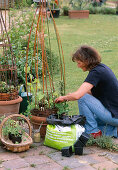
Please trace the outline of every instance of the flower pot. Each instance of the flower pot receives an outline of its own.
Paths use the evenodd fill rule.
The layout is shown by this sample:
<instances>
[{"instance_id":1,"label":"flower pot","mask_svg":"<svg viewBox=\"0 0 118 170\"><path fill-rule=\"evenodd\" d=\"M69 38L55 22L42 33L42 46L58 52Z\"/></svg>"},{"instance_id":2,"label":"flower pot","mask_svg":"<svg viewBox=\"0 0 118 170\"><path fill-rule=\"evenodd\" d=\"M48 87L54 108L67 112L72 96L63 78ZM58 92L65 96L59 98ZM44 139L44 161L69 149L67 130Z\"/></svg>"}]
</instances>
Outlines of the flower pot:
<instances>
[{"instance_id":1,"label":"flower pot","mask_svg":"<svg viewBox=\"0 0 118 170\"><path fill-rule=\"evenodd\" d=\"M85 146L84 143L82 143L79 139L74 143L74 147L84 147Z\"/></svg>"},{"instance_id":2,"label":"flower pot","mask_svg":"<svg viewBox=\"0 0 118 170\"><path fill-rule=\"evenodd\" d=\"M69 147L65 147L61 149L62 155L62 156L69 157L73 154L72 151L72 146L67 146Z\"/></svg>"},{"instance_id":3,"label":"flower pot","mask_svg":"<svg viewBox=\"0 0 118 170\"><path fill-rule=\"evenodd\" d=\"M15 145L16 142L21 143L22 139L22 134L18 133L20 134L17 136L13 135L15 134L9 133L9 138Z\"/></svg>"},{"instance_id":4,"label":"flower pot","mask_svg":"<svg viewBox=\"0 0 118 170\"><path fill-rule=\"evenodd\" d=\"M74 148L75 150L75 155L83 155L83 147L76 147Z\"/></svg>"},{"instance_id":5,"label":"flower pot","mask_svg":"<svg viewBox=\"0 0 118 170\"><path fill-rule=\"evenodd\" d=\"M40 126L42 124L40 131L40 133L41 137L45 137L46 133L47 121L46 121L48 116L58 111L57 110L56 108L52 109L49 109L43 110L36 109L31 110L31 114L30 118L32 125L33 123L33 128L36 129L38 129ZM41 106L43 107L44 105L41 104L41 105L39 103L39 105L40 109L41 109ZM43 124L41 123L43 122Z\"/></svg>"},{"instance_id":6,"label":"flower pot","mask_svg":"<svg viewBox=\"0 0 118 170\"><path fill-rule=\"evenodd\" d=\"M83 132L79 139L85 146L90 137L90 135L86 134L88 133Z\"/></svg>"},{"instance_id":7,"label":"flower pot","mask_svg":"<svg viewBox=\"0 0 118 170\"><path fill-rule=\"evenodd\" d=\"M32 124L33 124L33 129L39 129L39 128L41 124L40 135L40 136L44 138L46 134L46 128L47 126L46 117L42 117L31 115L30 119ZM43 121L43 125L42 123Z\"/></svg>"},{"instance_id":8,"label":"flower pot","mask_svg":"<svg viewBox=\"0 0 118 170\"><path fill-rule=\"evenodd\" d=\"M89 16L89 10L69 10L69 18L71 19L75 19L88 18Z\"/></svg>"},{"instance_id":9,"label":"flower pot","mask_svg":"<svg viewBox=\"0 0 118 170\"><path fill-rule=\"evenodd\" d=\"M60 9L51 9L51 12L54 18L58 18L60 13Z\"/></svg>"},{"instance_id":10,"label":"flower pot","mask_svg":"<svg viewBox=\"0 0 118 170\"><path fill-rule=\"evenodd\" d=\"M22 100L23 99L19 96L17 99L8 101L0 101L0 116L5 115L7 116L13 114L18 114L19 112L20 103Z\"/></svg>"}]
</instances>

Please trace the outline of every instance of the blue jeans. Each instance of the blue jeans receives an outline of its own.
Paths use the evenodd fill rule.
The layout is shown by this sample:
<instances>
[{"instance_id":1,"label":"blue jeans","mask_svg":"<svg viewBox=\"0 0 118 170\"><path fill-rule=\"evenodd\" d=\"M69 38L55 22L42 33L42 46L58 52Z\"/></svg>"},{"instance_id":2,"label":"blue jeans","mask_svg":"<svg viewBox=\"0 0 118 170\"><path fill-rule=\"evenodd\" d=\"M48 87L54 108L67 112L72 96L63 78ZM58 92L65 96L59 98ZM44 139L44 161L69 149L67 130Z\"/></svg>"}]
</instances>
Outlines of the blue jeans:
<instances>
[{"instance_id":1,"label":"blue jeans","mask_svg":"<svg viewBox=\"0 0 118 170\"><path fill-rule=\"evenodd\" d=\"M87 94L86 94L78 100L78 104L80 115L84 115L86 118L85 130L87 134L98 132L100 130L101 130L103 135L110 136L118 137L117 136L117 131L118 123L118 119L112 117L111 112L107 110L101 102L96 98L91 95Z\"/></svg>"}]
</instances>

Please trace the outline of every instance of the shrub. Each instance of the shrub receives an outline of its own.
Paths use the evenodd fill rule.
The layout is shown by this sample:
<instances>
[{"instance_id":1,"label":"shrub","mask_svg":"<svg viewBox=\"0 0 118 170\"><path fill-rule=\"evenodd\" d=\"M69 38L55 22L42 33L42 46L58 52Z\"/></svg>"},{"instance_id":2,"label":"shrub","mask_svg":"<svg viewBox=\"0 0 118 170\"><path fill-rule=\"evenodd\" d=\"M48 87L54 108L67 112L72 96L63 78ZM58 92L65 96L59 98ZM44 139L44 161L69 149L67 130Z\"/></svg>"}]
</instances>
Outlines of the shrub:
<instances>
[{"instance_id":1,"label":"shrub","mask_svg":"<svg viewBox=\"0 0 118 170\"><path fill-rule=\"evenodd\" d=\"M114 8L102 7L101 9L101 13L104 14L116 14L116 10Z\"/></svg>"},{"instance_id":2,"label":"shrub","mask_svg":"<svg viewBox=\"0 0 118 170\"><path fill-rule=\"evenodd\" d=\"M31 5L33 2L33 0L24 0L18 1L20 0L15 0L15 7L18 9L22 7L24 7L31 6Z\"/></svg>"},{"instance_id":3,"label":"shrub","mask_svg":"<svg viewBox=\"0 0 118 170\"><path fill-rule=\"evenodd\" d=\"M101 10L100 7L94 7L90 6L89 9L89 13L92 14L96 14L100 13Z\"/></svg>"},{"instance_id":4,"label":"shrub","mask_svg":"<svg viewBox=\"0 0 118 170\"><path fill-rule=\"evenodd\" d=\"M88 9L90 14L116 14L116 9L112 8L109 8L104 6L100 7L96 7L91 6L90 5Z\"/></svg>"},{"instance_id":5,"label":"shrub","mask_svg":"<svg viewBox=\"0 0 118 170\"><path fill-rule=\"evenodd\" d=\"M63 6L62 11L63 9L63 14L61 15L68 16L69 7L65 6Z\"/></svg>"}]
</instances>

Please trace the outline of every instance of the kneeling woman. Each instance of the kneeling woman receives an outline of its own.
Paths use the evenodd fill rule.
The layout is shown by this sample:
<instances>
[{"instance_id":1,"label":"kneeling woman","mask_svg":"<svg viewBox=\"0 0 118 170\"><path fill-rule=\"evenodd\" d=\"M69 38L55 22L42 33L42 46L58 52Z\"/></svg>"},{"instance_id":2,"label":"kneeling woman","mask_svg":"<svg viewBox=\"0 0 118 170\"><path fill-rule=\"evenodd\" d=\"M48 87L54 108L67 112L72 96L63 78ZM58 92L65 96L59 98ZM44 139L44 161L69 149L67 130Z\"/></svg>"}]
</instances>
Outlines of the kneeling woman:
<instances>
[{"instance_id":1,"label":"kneeling woman","mask_svg":"<svg viewBox=\"0 0 118 170\"><path fill-rule=\"evenodd\" d=\"M89 46L83 45L75 52L72 58L73 61L77 63L78 68L81 68L85 73L85 71L89 71L89 72L85 80L78 90L72 93L67 94L66 96L62 96L58 97L55 101L57 104L58 102L71 101L78 100L78 105L80 114L85 116L86 118L86 122L85 127L86 133L90 134L95 138L102 135L117 137L118 117L118 81L116 77L110 68L104 64L101 63L101 58L99 54L94 48Z\"/></svg>"}]
</instances>

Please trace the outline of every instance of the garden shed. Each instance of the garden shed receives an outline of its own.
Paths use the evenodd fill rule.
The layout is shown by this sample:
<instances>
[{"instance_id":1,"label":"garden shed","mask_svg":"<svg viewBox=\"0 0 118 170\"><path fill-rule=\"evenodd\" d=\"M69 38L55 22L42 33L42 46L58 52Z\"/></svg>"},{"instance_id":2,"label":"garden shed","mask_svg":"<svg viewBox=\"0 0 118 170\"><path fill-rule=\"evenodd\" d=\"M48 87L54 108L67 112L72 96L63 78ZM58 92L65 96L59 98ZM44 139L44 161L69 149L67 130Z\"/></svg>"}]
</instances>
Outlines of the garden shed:
<instances>
[{"instance_id":1,"label":"garden shed","mask_svg":"<svg viewBox=\"0 0 118 170\"><path fill-rule=\"evenodd\" d=\"M7 9L11 7L13 7L15 0L0 0L0 9Z\"/></svg>"}]
</instances>

